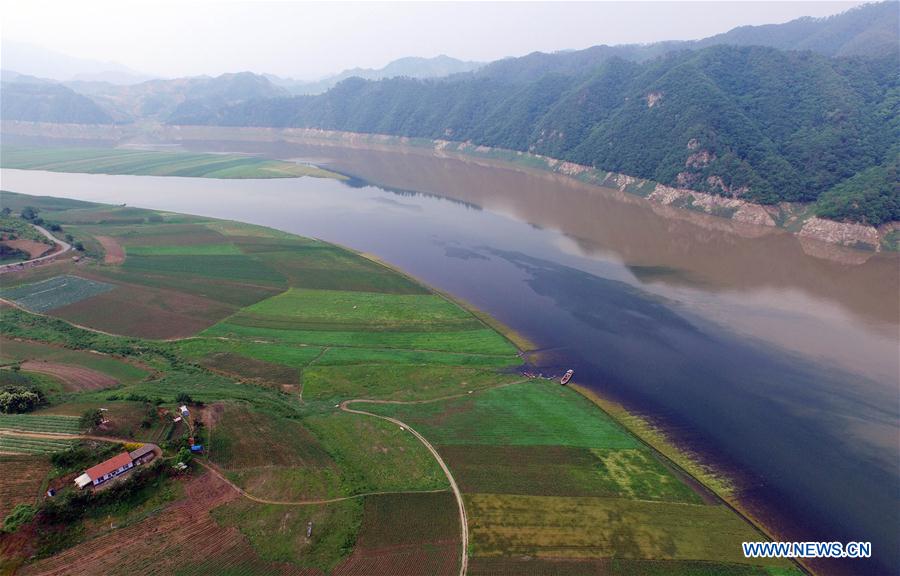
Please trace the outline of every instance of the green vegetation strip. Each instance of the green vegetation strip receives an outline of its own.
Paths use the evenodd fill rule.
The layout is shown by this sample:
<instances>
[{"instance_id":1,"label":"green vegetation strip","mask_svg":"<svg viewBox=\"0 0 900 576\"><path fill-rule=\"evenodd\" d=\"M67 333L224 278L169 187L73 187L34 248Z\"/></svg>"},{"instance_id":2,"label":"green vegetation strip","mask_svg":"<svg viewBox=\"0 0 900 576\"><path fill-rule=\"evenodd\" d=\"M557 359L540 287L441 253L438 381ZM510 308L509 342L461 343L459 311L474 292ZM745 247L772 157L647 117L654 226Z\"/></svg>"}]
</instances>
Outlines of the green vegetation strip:
<instances>
[{"instance_id":1,"label":"green vegetation strip","mask_svg":"<svg viewBox=\"0 0 900 576\"><path fill-rule=\"evenodd\" d=\"M81 432L81 428L78 417L23 414L0 414L0 430L12 430L26 432L63 434L77 434Z\"/></svg>"},{"instance_id":2,"label":"green vegetation strip","mask_svg":"<svg viewBox=\"0 0 900 576\"><path fill-rule=\"evenodd\" d=\"M0 150L0 161L5 168L110 174L196 177L231 179L300 177L305 176L336 178L344 178L338 174L309 165L230 154L198 154L182 152L170 152L112 149L67 148L43 149L3 146Z\"/></svg>"},{"instance_id":3,"label":"green vegetation strip","mask_svg":"<svg viewBox=\"0 0 900 576\"><path fill-rule=\"evenodd\" d=\"M25 454L48 454L65 450L73 444L73 441L36 438L14 436L0 435L0 452L5 452Z\"/></svg>"}]
</instances>

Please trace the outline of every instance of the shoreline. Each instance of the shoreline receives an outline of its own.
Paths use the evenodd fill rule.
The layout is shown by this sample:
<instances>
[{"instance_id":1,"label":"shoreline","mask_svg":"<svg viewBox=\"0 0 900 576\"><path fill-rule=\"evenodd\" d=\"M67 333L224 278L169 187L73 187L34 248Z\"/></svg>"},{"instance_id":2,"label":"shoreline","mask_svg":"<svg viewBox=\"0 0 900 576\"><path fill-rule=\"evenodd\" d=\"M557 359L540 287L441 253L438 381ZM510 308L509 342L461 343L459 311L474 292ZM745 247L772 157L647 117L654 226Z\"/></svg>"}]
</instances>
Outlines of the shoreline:
<instances>
[{"instance_id":1,"label":"shoreline","mask_svg":"<svg viewBox=\"0 0 900 576\"><path fill-rule=\"evenodd\" d=\"M25 137L82 140L86 145L93 141L114 146L128 145L132 147L150 144L212 140L303 143L322 146L379 148L391 150L422 150L434 154L488 160L523 169L536 170L571 178L586 184L613 189L656 205L688 214L701 214L729 221L737 225L758 228L760 235L767 230L783 230L801 239L849 249L864 255L893 250L888 240L892 233L900 228L900 222L889 222L878 227L856 223L842 222L820 218L813 213L812 204L783 202L771 205L763 205L739 199L669 186L645 178L612 172L532 153L477 145L472 143L371 133L359 133L310 128L291 128L155 125L151 126L58 124L15 121L2 121L2 133Z\"/></svg>"},{"instance_id":2,"label":"shoreline","mask_svg":"<svg viewBox=\"0 0 900 576\"><path fill-rule=\"evenodd\" d=\"M636 415L620 404L606 398L600 393L585 386L570 382L567 386L587 399L612 420L621 426L658 456L669 466L710 492L719 503L727 507L742 518L761 535L771 541L783 540L778 533L746 508L737 496L737 488L728 477L718 472L711 466L703 463L699 456L679 446L669 438L668 434L645 417ZM805 574L812 576L816 573L801 557L794 562Z\"/></svg>"}]
</instances>

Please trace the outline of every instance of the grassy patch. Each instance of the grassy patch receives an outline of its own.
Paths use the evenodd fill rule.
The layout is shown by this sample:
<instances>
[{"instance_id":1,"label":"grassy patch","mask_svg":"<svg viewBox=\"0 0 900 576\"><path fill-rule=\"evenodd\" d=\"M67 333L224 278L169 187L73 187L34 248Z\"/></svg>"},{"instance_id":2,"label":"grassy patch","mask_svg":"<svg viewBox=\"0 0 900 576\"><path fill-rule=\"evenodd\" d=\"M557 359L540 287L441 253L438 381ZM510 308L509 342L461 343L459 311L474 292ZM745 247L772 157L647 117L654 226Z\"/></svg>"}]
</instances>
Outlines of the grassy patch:
<instances>
[{"instance_id":1,"label":"grassy patch","mask_svg":"<svg viewBox=\"0 0 900 576\"><path fill-rule=\"evenodd\" d=\"M239 405L226 404L212 406L206 409L218 414L209 435L208 455L210 460L228 472L231 479L258 497L283 501L341 496L339 473L335 464L316 438L299 423L266 415Z\"/></svg>"},{"instance_id":2,"label":"grassy patch","mask_svg":"<svg viewBox=\"0 0 900 576\"><path fill-rule=\"evenodd\" d=\"M292 288L286 292L248 307L229 319L229 323L256 327L295 330L380 331L384 330L419 331L463 330L481 328L480 324L469 314L441 297L434 295L402 295L330 290L311 290Z\"/></svg>"},{"instance_id":3,"label":"grassy patch","mask_svg":"<svg viewBox=\"0 0 900 576\"><path fill-rule=\"evenodd\" d=\"M261 339L289 343L300 343L313 345L367 348L392 348L410 350L454 352L515 357L516 350L509 342L494 331L480 326L473 330L434 331L423 332L415 331L362 331L282 329L240 324L242 317L228 319L213 326L203 332L205 336L251 339Z\"/></svg>"},{"instance_id":4,"label":"grassy patch","mask_svg":"<svg viewBox=\"0 0 900 576\"><path fill-rule=\"evenodd\" d=\"M303 371L303 393L305 399L334 399L365 398L399 400L403 401L428 399L466 393L470 390L477 390L518 379L517 375L503 374L491 369L463 367L459 366L411 365L397 365L375 366L363 365L327 366L313 365Z\"/></svg>"},{"instance_id":5,"label":"grassy patch","mask_svg":"<svg viewBox=\"0 0 900 576\"><path fill-rule=\"evenodd\" d=\"M221 526L235 526L247 537L260 558L271 561L286 562L302 567L310 567L328 571L350 553L360 521L362 506L358 500L350 500L326 505L288 506L257 504L246 500L239 500L214 509L212 515ZM306 539L307 527L312 522L312 538Z\"/></svg>"},{"instance_id":6,"label":"grassy patch","mask_svg":"<svg viewBox=\"0 0 900 576\"><path fill-rule=\"evenodd\" d=\"M198 244L200 245L162 246L129 246L127 250L127 255L160 256L208 256L239 255L243 254L239 248L233 244Z\"/></svg>"},{"instance_id":7,"label":"grassy patch","mask_svg":"<svg viewBox=\"0 0 900 576\"><path fill-rule=\"evenodd\" d=\"M460 399L416 405L363 405L365 410L378 413L393 415L415 427L435 444L483 444L516 446L529 445L553 445L592 448L636 448L638 443L619 426L607 418L584 398L561 386L541 381L531 381L490 390Z\"/></svg>"},{"instance_id":8,"label":"grassy patch","mask_svg":"<svg viewBox=\"0 0 900 576\"><path fill-rule=\"evenodd\" d=\"M407 431L402 430L396 425L372 417L336 412L330 414L306 418L305 422L318 437L323 446L338 464L342 471L347 493L359 493L373 491L397 491L442 489L447 487L447 481L431 454Z\"/></svg>"}]
</instances>

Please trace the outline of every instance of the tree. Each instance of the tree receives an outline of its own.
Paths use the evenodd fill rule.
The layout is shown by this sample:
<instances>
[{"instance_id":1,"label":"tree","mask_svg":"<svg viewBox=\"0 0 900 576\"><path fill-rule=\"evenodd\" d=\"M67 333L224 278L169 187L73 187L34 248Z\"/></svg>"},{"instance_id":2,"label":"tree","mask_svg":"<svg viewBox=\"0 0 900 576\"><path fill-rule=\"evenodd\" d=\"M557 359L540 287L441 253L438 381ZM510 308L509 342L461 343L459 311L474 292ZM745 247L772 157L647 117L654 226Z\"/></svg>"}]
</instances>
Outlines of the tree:
<instances>
[{"instance_id":1,"label":"tree","mask_svg":"<svg viewBox=\"0 0 900 576\"><path fill-rule=\"evenodd\" d=\"M74 242L74 238L72 234L68 233L66 233L64 237L66 241L66 242L70 243Z\"/></svg>"},{"instance_id":2,"label":"tree","mask_svg":"<svg viewBox=\"0 0 900 576\"><path fill-rule=\"evenodd\" d=\"M85 249L84 244L80 241L76 241L73 246L78 251L83 252Z\"/></svg>"},{"instance_id":3,"label":"tree","mask_svg":"<svg viewBox=\"0 0 900 576\"><path fill-rule=\"evenodd\" d=\"M3 207L0 211L0 215L4 216L5 217L9 216L12 210L8 207Z\"/></svg>"},{"instance_id":4,"label":"tree","mask_svg":"<svg viewBox=\"0 0 900 576\"><path fill-rule=\"evenodd\" d=\"M101 409L89 409L81 415L80 424L83 428L88 430L92 429L100 425L103 421L103 415Z\"/></svg>"},{"instance_id":5,"label":"tree","mask_svg":"<svg viewBox=\"0 0 900 576\"><path fill-rule=\"evenodd\" d=\"M190 404L193 402L192 398L188 393L184 392L180 392L176 397L176 401L182 404Z\"/></svg>"},{"instance_id":6,"label":"tree","mask_svg":"<svg viewBox=\"0 0 900 576\"><path fill-rule=\"evenodd\" d=\"M20 213L20 217L26 220L32 221L36 218L39 211L38 209L31 206L25 206Z\"/></svg>"},{"instance_id":7,"label":"tree","mask_svg":"<svg viewBox=\"0 0 900 576\"><path fill-rule=\"evenodd\" d=\"M52 223L50 224L49 225L49 229L52 231L57 232L62 231L62 228L60 224L56 223Z\"/></svg>"}]
</instances>

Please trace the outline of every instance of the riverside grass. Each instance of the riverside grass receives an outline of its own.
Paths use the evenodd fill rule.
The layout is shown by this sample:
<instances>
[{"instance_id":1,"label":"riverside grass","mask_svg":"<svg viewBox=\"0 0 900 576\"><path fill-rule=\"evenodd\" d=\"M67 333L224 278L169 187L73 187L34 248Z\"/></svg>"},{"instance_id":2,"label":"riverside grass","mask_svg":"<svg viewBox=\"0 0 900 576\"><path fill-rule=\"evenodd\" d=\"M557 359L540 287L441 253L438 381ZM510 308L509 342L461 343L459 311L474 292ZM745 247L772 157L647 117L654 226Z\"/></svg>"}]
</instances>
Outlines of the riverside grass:
<instances>
[{"instance_id":1,"label":"riverside grass","mask_svg":"<svg viewBox=\"0 0 900 576\"><path fill-rule=\"evenodd\" d=\"M4 337L40 340L38 356L59 345L78 351L67 362L87 361L89 350L147 365L146 376L123 379L120 388L55 395L49 408L28 417L47 418L127 402L132 409L117 412L115 432L140 441L159 427L140 428L147 406L176 411L185 393L197 404L191 409L206 423L199 437L210 449L204 458L249 494L282 502L306 498L356 497L332 504L265 504L239 498L209 511L221 527L237 527L260 562L287 562L302 570L363 570L366 553L397 544L410 554L424 554L436 573L456 569L459 547L423 530L392 532L384 526L385 504L404 512L410 526L459 525L454 506L427 506L422 491L447 489L447 480L428 451L397 423L339 410L341 401L360 398L413 404L354 403L354 409L398 417L434 443L464 490L472 536L469 553L473 563L486 558L511 574L532 570L513 554L557 561L571 557L659 562L698 556L705 566L728 573L738 562L742 568L784 567L784 562L737 559L730 542L754 529L726 507L708 503L628 431L584 397L567 388L516 374L519 348L495 329L497 323L364 256L341 248L255 226L131 208L125 213L101 205L61 207L53 214L79 234L109 236L126 249L124 264L62 262L50 277L68 275L116 285L113 291L78 301L80 324L114 334L94 332L68 323L71 305L37 315L6 307L0 317ZM591 518L611 525L593 540L574 536L567 551L541 535L562 523L572 525L572 507L586 506ZM40 269L0 279L3 289L26 286L48 278ZM703 522L712 522L719 535L714 548L703 537ZM403 574L400 554L385 556L386 570ZM375 502L363 494L394 491L388 500ZM141 332L147 323L159 327L155 341ZM684 575L696 573L696 564L676 564ZM313 539L305 540L307 521L314 521ZM52 200L26 199L39 207ZM197 320L184 331L184 316ZM676 516L689 526L673 526ZM120 294L117 304L107 294Z\"/></svg>"}]
</instances>

